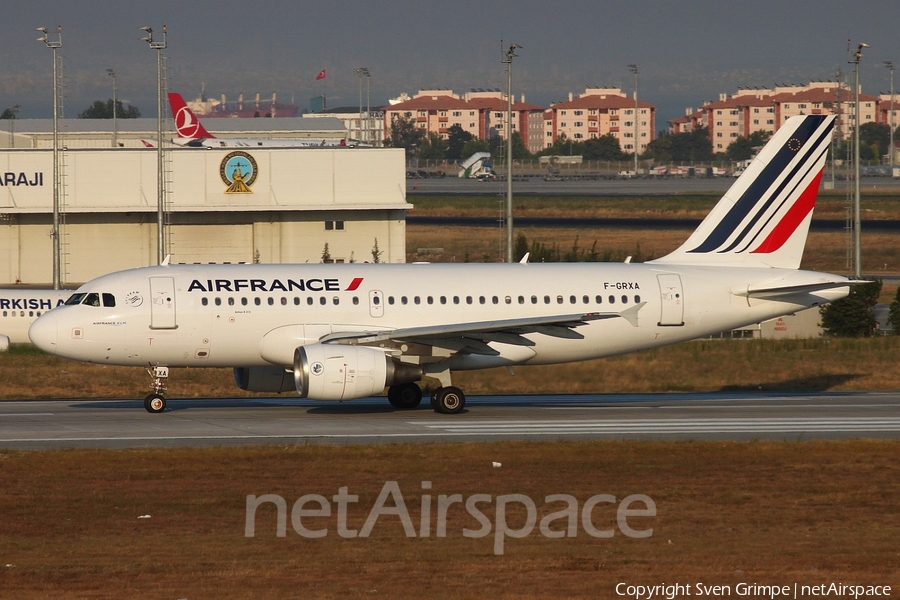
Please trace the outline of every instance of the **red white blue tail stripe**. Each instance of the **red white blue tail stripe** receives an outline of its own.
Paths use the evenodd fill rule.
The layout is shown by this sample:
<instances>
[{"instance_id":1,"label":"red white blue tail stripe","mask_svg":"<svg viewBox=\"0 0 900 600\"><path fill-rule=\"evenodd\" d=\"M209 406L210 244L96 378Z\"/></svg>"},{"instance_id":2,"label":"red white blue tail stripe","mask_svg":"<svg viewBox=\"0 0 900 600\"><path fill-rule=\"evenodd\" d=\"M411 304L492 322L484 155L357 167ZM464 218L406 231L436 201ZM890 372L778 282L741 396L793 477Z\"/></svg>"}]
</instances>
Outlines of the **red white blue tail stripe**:
<instances>
[{"instance_id":1,"label":"red white blue tail stripe","mask_svg":"<svg viewBox=\"0 0 900 600\"><path fill-rule=\"evenodd\" d=\"M789 118L777 132L685 244L675 252L659 261L695 264L744 264L748 266L798 267L817 195L832 134L834 116L809 115Z\"/></svg>"}]
</instances>

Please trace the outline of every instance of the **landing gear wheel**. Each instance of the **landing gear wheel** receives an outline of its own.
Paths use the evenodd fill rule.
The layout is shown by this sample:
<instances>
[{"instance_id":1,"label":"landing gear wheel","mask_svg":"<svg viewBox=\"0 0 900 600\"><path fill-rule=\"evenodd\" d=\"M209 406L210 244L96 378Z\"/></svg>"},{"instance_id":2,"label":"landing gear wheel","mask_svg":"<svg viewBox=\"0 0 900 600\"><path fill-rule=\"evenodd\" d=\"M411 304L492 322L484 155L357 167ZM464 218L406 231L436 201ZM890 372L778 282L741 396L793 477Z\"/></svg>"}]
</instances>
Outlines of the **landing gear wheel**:
<instances>
[{"instance_id":1,"label":"landing gear wheel","mask_svg":"<svg viewBox=\"0 0 900 600\"><path fill-rule=\"evenodd\" d=\"M407 383L405 384L391 386L388 391L388 397L389 401L394 408L407 409L416 408L420 403L422 399L422 392L420 387L415 383Z\"/></svg>"},{"instance_id":2,"label":"landing gear wheel","mask_svg":"<svg viewBox=\"0 0 900 600\"><path fill-rule=\"evenodd\" d=\"M456 414L462 411L465 405L465 396L461 389L451 386L439 388L434 392L432 398L432 405L435 411L444 414Z\"/></svg>"},{"instance_id":3,"label":"landing gear wheel","mask_svg":"<svg viewBox=\"0 0 900 600\"><path fill-rule=\"evenodd\" d=\"M166 407L166 400L162 395L153 393L155 394L149 394L144 400L144 406L147 411L151 413L160 413L164 411Z\"/></svg>"}]
</instances>

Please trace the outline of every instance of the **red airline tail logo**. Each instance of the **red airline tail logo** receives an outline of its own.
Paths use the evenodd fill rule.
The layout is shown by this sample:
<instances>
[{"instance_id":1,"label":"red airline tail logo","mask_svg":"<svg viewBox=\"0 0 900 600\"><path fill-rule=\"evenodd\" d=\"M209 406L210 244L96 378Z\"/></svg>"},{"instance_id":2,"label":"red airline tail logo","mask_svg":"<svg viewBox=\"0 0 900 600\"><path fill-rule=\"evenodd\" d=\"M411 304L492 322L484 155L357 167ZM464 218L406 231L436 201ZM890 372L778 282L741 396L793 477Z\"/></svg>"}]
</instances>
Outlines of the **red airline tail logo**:
<instances>
[{"instance_id":1,"label":"red airline tail logo","mask_svg":"<svg viewBox=\"0 0 900 600\"><path fill-rule=\"evenodd\" d=\"M179 136L192 139L209 138L215 137L206 130L195 115L188 106L180 94L176 93L169 93L168 96L177 131Z\"/></svg>"}]
</instances>

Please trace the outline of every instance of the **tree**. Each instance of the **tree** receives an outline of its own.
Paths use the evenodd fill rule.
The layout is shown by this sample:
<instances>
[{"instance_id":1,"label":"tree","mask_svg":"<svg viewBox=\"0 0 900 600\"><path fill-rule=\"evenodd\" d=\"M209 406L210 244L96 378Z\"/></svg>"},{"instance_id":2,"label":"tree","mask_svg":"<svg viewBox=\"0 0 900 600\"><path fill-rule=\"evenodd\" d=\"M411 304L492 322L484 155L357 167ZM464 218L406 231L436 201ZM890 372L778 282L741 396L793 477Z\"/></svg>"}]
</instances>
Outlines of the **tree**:
<instances>
[{"instance_id":1,"label":"tree","mask_svg":"<svg viewBox=\"0 0 900 600\"><path fill-rule=\"evenodd\" d=\"M380 251L377 238L374 238L374 245L371 251L371 254L373 259L373 263L381 263L381 256L383 255L383 251Z\"/></svg>"},{"instance_id":2,"label":"tree","mask_svg":"<svg viewBox=\"0 0 900 600\"><path fill-rule=\"evenodd\" d=\"M890 125L872 122L863 124L860 128L860 141L861 145L868 145L873 151L874 158L879 158L883 155L887 154L890 140ZM860 156L861 159L867 159L861 147Z\"/></svg>"},{"instance_id":3,"label":"tree","mask_svg":"<svg viewBox=\"0 0 900 600\"><path fill-rule=\"evenodd\" d=\"M450 160L459 160L467 156L463 156L463 151L467 143L471 141L474 136L470 133L466 131L458 124L455 124L448 129L448 134L446 158Z\"/></svg>"},{"instance_id":4,"label":"tree","mask_svg":"<svg viewBox=\"0 0 900 600\"><path fill-rule=\"evenodd\" d=\"M425 131L417 127L413 119L409 117L398 116L391 121L391 132L389 138L385 140L385 145L389 147L398 148L405 148L408 156L415 155L418 149L421 145L425 136Z\"/></svg>"},{"instance_id":5,"label":"tree","mask_svg":"<svg viewBox=\"0 0 900 600\"><path fill-rule=\"evenodd\" d=\"M321 257L322 263L333 263L333 260L331 256L329 248L329 244L326 242L324 246L323 251Z\"/></svg>"},{"instance_id":6,"label":"tree","mask_svg":"<svg viewBox=\"0 0 900 600\"><path fill-rule=\"evenodd\" d=\"M113 119L113 99L105 101L97 100L89 107L76 116L80 119ZM116 118L127 119L135 119L141 116L140 110L134 106L124 107L121 101L117 100L115 102L116 109L115 114Z\"/></svg>"},{"instance_id":7,"label":"tree","mask_svg":"<svg viewBox=\"0 0 900 600\"><path fill-rule=\"evenodd\" d=\"M584 141L582 155L585 160L620 161L625 160L626 154L621 150L619 142L617 138L611 134L607 134L596 138Z\"/></svg>"},{"instance_id":8,"label":"tree","mask_svg":"<svg viewBox=\"0 0 900 600\"><path fill-rule=\"evenodd\" d=\"M468 158L477 152L490 152L490 146L488 142L482 139L473 137L462 147L460 159Z\"/></svg>"},{"instance_id":9,"label":"tree","mask_svg":"<svg viewBox=\"0 0 900 600\"><path fill-rule=\"evenodd\" d=\"M748 137L741 136L729 145L726 151L726 158L733 161L743 161L751 159L756 153L756 149L765 145L771 137L771 132L761 131L755 131Z\"/></svg>"},{"instance_id":10,"label":"tree","mask_svg":"<svg viewBox=\"0 0 900 600\"><path fill-rule=\"evenodd\" d=\"M892 335L900 335L900 288L898 288L897 294L894 300L889 307L889 312L888 321L892 328Z\"/></svg>"},{"instance_id":11,"label":"tree","mask_svg":"<svg viewBox=\"0 0 900 600\"><path fill-rule=\"evenodd\" d=\"M827 334L837 337L871 337L877 329L877 322L875 318L875 306L883 284L879 279L868 283L854 286L848 296L835 301L827 305L821 310L822 326Z\"/></svg>"},{"instance_id":12,"label":"tree","mask_svg":"<svg viewBox=\"0 0 900 600\"><path fill-rule=\"evenodd\" d=\"M708 129L704 127L698 127L695 131L675 134L665 134L650 142L644 155L645 158L652 158L661 162L698 162L711 161L714 157Z\"/></svg>"},{"instance_id":13,"label":"tree","mask_svg":"<svg viewBox=\"0 0 900 600\"><path fill-rule=\"evenodd\" d=\"M8 106L0 115L0 120L6 120L17 119L17 108L10 107Z\"/></svg>"},{"instance_id":14,"label":"tree","mask_svg":"<svg viewBox=\"0 0 900 600\"><path fill-rule=\"evenodd\" d=\"M439 161L445 159L447 148L447 141L443 139L439 134L433 132L429 132L421 144L419 150L418 155L419 159Z\"/></svg>"}]
</instances>

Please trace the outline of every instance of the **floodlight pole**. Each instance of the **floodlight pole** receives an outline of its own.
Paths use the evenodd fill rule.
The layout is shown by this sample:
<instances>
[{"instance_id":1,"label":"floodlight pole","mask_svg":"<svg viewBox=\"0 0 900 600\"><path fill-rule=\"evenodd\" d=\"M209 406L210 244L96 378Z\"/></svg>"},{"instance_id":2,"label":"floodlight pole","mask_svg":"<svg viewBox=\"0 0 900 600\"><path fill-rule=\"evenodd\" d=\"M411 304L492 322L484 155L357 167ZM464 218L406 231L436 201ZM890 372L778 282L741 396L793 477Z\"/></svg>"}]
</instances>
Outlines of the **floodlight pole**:
<instances>
[{"instance_id":1,"label":"floodlight pole","mask_svg":"<svg viewBox=\"0 0 900 600\"><path fill-rule=\"evenodd\" d=\"M638 113L639 109L638 100L638 79L639 65L635 64L628 64L628 68L634 75L635 82L634 93L634 101L635 105L634 114L634 168L634 176L638 177L638 163L639 141L639 130Z\"/></svg>"},{"instance_id":2,"label":"floodlight pole","mask_svg":"<svg viewBox=\"0 0 900 600\"><path fill-rule=\"evenodd\" d=\"M889 120L890 133L889 152L890 176L893 177L894 161L894 69L895 65L894 61L884 61L884 66L890 70L890 97Z\"/></svg>"},{"instance_id":3,"label":"floodlight pole","mask_svg":"<svg viewBox=\"0 0 900 600\"><path fill-rule=\"evenodd\" d=\"M512 59L517 56L514 51L522 46L512 43L506 53L507 59L500 62L507 65L507 116L506 131L507 153L506 159L507 165L507 178L506 205L507 210L506 219L507 237L506 260L507 264L513 262L513 214L512 191L512 105L511 79Z\"/></svg>"},{"instance_id":4,"label":"floodlight pole","mask_svg":"<svg viewBox=\"0 0 900 600\"><path fill-rule=\"evenodd\" d=\"M148 42L150 48L157 51L157 186L157 198L158 210L157 218L158 264L162 264L166 257L165 236L165 201L164 178L163 145L163 130L162 126L163 118L163 85L162 56L161 51L167 47L167 28L163 24L163 41L154 41L152 28L147 26L139 28L148 34L140 40Z\"/></svg>"},{"instance_id":5,"label":"floodlight pole","mask_svg":"<svg viewBox=\"0 0 900 600\"><path fill-rule=\"evenodd\" d=\"M868 44L860 43L854 55L854 59L848 62L855 65L855 117L854 140L854 182L855 186L854 201L854 278L861 279L861 209L860 176L861 172L860 165L860 111L859 68L860 60L863 56L862 52L863 48L868 48Z\"/></svg>"},{"instance_id":6,"label":"floodlight pole","mask_svg":"<svg viewBox=\"0 0 900 600\"><path fill-rule=\"evenodd\" d=\"M42 42L52 50L53 60L53 204L52 240L53 244L53 290L59 290L61 283L61 247L60 224L60 184L59 161L59 122L58 63L57 50L62 47L61 26L57 26L57 39L52 42L49 38L47 29L43 27L35 29L44 35L36 40Z\"/></svg>"},{"instance_id":7,"label":"floodlight pole","mask_svg":"<svg viewBox=\"0 0 900 600\"><path fill-rule=\"evenodd\" d=\"M113 128L112 147L118 147L117 138L117 85L116 74L113 69L107 69L106 71L113 81L113 99L112 108Z\"/></svg>"}]
</instances>

